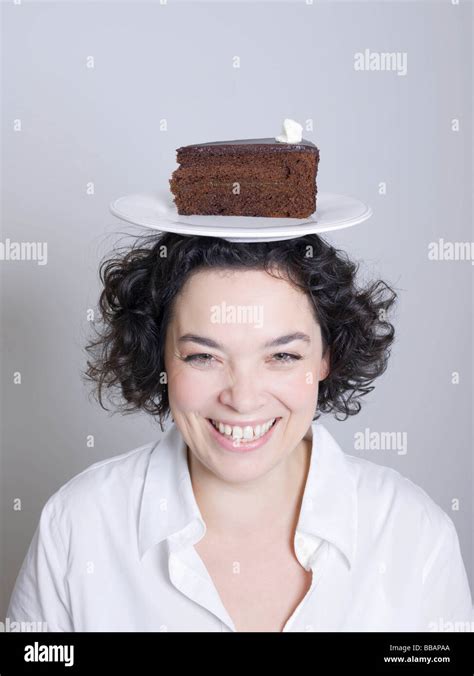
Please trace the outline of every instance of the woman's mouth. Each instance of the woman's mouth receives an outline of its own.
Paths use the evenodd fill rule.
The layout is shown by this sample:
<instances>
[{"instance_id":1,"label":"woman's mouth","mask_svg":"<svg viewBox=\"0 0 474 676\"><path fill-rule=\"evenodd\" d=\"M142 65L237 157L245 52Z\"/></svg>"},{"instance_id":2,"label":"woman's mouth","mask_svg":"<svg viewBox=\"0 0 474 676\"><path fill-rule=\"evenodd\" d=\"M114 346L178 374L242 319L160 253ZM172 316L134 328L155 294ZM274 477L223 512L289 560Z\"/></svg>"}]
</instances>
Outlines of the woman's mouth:
<instances>
[{"instance_id":1,"label":"woman's mouth","mask_svg":"<svg viewBox=\"0 0 474 676\"><path fill-rule=\"evenodd\" d=\"M244 452L256 449L265 444L271 437L274 430L281 418L280 417L270 419L264 424L253 427L249 426L234 426L226 425L214 419L207 419L212 437L218 442L221 447L234 452Z\"/></svg>"}]
</instances>

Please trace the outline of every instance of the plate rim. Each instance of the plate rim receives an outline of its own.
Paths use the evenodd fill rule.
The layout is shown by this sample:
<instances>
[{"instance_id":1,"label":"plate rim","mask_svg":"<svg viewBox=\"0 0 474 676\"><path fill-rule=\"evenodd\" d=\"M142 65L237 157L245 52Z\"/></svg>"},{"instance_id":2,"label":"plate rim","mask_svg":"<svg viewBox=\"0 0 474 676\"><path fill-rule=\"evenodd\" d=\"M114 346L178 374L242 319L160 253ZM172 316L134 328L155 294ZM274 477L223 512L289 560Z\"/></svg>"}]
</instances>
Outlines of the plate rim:
<instances>
[{"instance_id":1,"label":"plate rim","mask_svg":"<svg viewBox=\"0 0 474 676\"><path fill-rule=\"evenodd\" d=\"M250 241L259 240L264 241L265 236L273 239L284 238L292 238L309 234L319 234L349 227L359 224L369 219L374 214L371 206L359 199L346 194L322 191L317 193L319 200L344 198L361 207L357 215L336 221L319 225L313 218L313 214L317 214L317 210L306 220L302 223L274 224L264 227L255 225L251 228L243 230L235 226L231 226L220 223L215 225L207 224L186 223L179 220L174 220L174 216L181 217L178 213L170 215L165 213L156 217L153 223L147 223L120 209L118 204L125 200L147 199L151 205L156 204L169 209L171 203L170 196L162 193L133 193L121 196L109 202L109 210L114 216L131 224L158 231L180 234L226 238L232 238L236 241L246 239ZM249 216L233 217L237 218L254 219ZM297 219L280 219L293 221ZM204 217L212 219L212 215Z\"/></svg>"}]
</instances>

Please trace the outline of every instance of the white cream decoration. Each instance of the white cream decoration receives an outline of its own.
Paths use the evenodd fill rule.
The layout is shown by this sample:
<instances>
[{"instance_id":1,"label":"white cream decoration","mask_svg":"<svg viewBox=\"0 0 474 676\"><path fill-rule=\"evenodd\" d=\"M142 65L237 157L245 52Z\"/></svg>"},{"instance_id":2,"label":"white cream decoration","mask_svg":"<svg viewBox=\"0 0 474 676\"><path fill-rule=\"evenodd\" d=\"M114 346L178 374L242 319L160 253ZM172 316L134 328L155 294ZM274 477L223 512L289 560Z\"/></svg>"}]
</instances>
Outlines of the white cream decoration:
<instances>
[{"instance_id":1,"label":"white cream decoration","mask_svg":"<svg viewBox=\"0 0 474 676\"><path fill-rule=\"evenodd\" d=\"M302 140L302 125L292 119L286 118L283 123L283 133L280 135L275 137L277 142L288 143L300 143Z\"/></svg>"}]
</instances>

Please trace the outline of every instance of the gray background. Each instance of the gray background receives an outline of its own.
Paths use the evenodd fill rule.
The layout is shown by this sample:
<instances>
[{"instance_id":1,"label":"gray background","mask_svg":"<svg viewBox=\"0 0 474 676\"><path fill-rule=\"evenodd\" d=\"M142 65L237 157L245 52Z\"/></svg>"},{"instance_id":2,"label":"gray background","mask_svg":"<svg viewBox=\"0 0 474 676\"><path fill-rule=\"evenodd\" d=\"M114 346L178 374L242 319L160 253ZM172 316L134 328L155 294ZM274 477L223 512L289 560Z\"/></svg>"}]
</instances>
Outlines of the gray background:
<instances>
[{"instance_id":1,"label":"gray background","mask_svg":"<svg viewBox=\"0 0 474 676\"><path fill-rule=\"evenodd\" d=\"M381 277L398 289L397 338L388 370L367 398L361 414L343 423L328 417L322 419L345 451L394 468L422 487L452 518L458 531L465 563L473 588L472 523L472 277L474 269L470 261L429 261L428 244L432 241L472 241L471 165L472 11L471 3L431 2L170 2L163 6L156 2L80 2L2 4L2 240L48 242L48 263L0 261L2 286L1 579L0 617L4 617L12 586L46 499L64 483L93 462L133 449L161 435L158 425L145 415L120 416L103 411L89 395L79 376L85 362L83 349L91 328L85 313L96 305L100 289L97 272L100 260L124 233L144 232L115 219L108 211L109 201L130 192L151 192L168 184L178 146L211 140L273 136L280 133L282 118L313 119L314 132L303 134L321 148L318 190L351 194L371 204L375 215L363 224L327 235L328 240L361 262L361 278ZM408 433L408 454L399 456L396 450L354 451L354 434L365 429ZM364 51L407 52L408 73L354 71L354 53ZM451 119L460 119L460 132L451 132ZM13 132L13 120L22 119L22 132ZM22 511L13 511L13 499L21 497ZM159 132L158 120L167 119L168 131ZM96 68L86 69L86 57L93 55ZM22 373L22 385L12 384L15 371ZM460 372L460 384L451 384L452 371ZM377 193L381 181L387 182L387 195ZM86 195L86 185L94 182L95 195ZM86 436L94 435L95 447L86 447ZM231 67L236 54L241 58L241 69ZM459 511L452 510L452 499L459 499Z\"/></svg>"}]
</instances>

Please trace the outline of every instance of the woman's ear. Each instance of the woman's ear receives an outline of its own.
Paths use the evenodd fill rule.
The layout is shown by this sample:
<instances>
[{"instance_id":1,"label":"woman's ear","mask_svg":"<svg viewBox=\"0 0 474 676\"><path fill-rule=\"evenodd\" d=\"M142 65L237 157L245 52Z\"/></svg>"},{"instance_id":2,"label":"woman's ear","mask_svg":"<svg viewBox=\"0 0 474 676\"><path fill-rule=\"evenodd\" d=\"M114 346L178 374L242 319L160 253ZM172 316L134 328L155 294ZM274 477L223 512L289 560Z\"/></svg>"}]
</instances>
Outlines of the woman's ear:
<instances>
[{"instance_id":1,"label":"woman's ear","mask_svg":"<svg viewBox=\"0 0 474 676\"><path fill-rule=\"evenodd\" d=\"M325 380L328 376L330 371L330 352L329 348L327 348L321 360L319 372L319 376L318 380L321 381Z\"/></svg>"}]
</instances>

